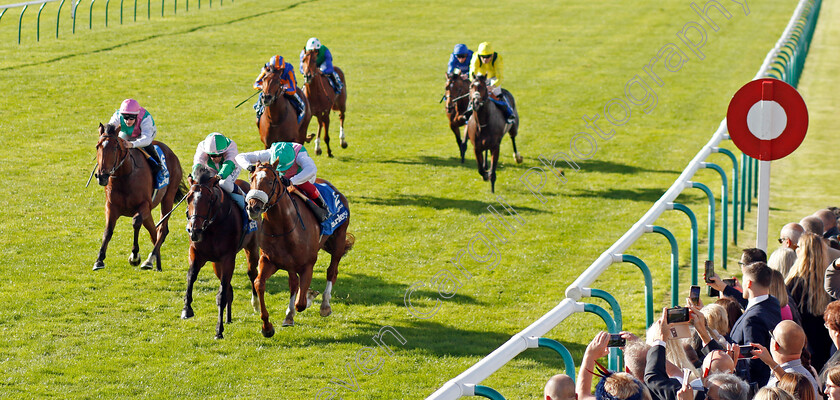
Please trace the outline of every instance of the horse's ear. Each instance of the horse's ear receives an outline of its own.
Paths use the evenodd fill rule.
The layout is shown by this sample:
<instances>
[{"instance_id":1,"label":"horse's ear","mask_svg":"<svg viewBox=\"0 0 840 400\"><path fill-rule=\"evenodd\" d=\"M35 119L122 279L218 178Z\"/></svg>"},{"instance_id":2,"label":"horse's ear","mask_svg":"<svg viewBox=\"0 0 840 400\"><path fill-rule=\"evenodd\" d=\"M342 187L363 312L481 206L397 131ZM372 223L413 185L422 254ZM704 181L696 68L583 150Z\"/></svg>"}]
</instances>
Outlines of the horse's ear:
<instances>
[{"instance_id":1,"label":"horse's ear","mask_svg":"<svg viewBox=\"0 0 840 400\"><path fill-rule=\"evenodd\" d=\"M276 170L276 169L279 164L279 158L276 160L272 163L271 162L272 168Z\"/></svg>"},{"instance_id":2,"label":"horse's ear","mask_svg":"<svg viewBox=\"0 0 840 400\"><path fill-rule=\"evenodd\" d=\"M100 135L102 135L103 134L105 129L103 124L100 121L98 130Z\"/></svg>"},{"instance_id":3,"label":"horse's ear","mask_svg":"<svg viewBox=\"0 0 840 400\"><path fill-rule=\"evenodd\" d=\"M193 178L192 174L189 174L188 177L188 181L190 185L190 186L195 185L195 180Z\"/></svg>"}]
</instances>

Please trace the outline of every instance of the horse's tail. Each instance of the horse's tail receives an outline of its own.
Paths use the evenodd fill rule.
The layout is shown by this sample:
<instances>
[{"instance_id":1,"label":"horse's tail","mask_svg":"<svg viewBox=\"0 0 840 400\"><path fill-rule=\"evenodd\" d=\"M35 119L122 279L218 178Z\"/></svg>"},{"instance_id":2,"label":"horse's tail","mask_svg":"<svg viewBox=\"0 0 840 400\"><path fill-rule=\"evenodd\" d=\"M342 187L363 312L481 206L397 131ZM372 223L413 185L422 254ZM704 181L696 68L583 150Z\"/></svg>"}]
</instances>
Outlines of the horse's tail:
<instances>
[{"instance_id":1,"label":"horse's tail","mask_svg":"<svg viewBox=\"0 0 840 400\"><path fill-rule=\"evenodd\" d=\"M182 179L179 183L178 186L175 197L175 201L177 202L184 198L189 191L189 188L185 180Z\"/></svg>"},{"instance_id":2,"label":"horse's tail","mask_svg":"<svg viewBox=\"0 0 840 400\"><path fill-rule=\"evenodd\" d=\"M356 239L354 235L353 234L348 232L347 234L346 232L345 245L345 251L343 255L342 256L347 254L353 247L355 243Z\"/></svg>"}]
</instances>

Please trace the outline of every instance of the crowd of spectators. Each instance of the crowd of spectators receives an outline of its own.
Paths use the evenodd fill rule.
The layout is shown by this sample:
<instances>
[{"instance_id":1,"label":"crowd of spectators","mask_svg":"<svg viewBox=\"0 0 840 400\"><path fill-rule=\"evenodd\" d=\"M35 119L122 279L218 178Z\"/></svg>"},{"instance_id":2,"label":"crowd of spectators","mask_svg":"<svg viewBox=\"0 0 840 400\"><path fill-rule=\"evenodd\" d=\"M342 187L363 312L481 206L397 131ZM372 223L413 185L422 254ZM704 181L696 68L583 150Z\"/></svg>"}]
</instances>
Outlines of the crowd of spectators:
<instances>
[{"instance_id":1,"label":"crowd of spectators","mask_svg":"<svg viewBox=\"0 0 840 400\"><path fill-rule=\"evenodd\" d=\"M704 276L705 284L721 293L714 303L704 305L687 298L685 307L663 310L661 315L640 338L631 332L621 332L624 371L609 371L596 361L609 355L615 336L601 331L586 348L576 381L563 374L553 376L545 386L544 400L675 400L815 400L819 399L840 400L840 286L840 229L838 225L838 208L820 210L796 223L784 224L778 240L780 246L768 257L763 250L755 248L744 249L739 263L742 275L740 280L724 280L717 274ZM688 321L672 321L669 315L685 315L687 310Z\"/></svg>"}]
</instances>

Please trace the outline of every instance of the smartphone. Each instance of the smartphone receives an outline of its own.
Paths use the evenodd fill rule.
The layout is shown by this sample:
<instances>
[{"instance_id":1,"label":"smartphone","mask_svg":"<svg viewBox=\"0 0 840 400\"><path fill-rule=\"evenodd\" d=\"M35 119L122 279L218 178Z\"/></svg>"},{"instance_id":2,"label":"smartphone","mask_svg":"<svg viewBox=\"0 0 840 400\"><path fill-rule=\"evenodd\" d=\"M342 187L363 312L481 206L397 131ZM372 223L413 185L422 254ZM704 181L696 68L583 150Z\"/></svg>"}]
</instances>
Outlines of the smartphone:
<instances>
[{"instance_id":1,"label":"smartphone","mask_svg":"<svg viewBox=\"0 0 840 400\"><path fill-rule=\"evenodd\" d=\"M668 308L666 311L666 317L667 323L676 323L685 322L689 321L689 309L682 307L676 307L672 308Z\"/></svg>"},{"instance_id":2,"label":"smartphone","mask_svg":"<svg viewBox=\"0 0 840 400\"><path fill-rule=\"evenodd\" d=\"M726 285L734 288L736 284L736 279L734 278L730 278L732 279L723 279L723 281Z\"/></svg>"},{"instance_id":3,"label":"smartphone","mask_svg":"<svg viewBox=\"0 0 840 400\"><path fill-rule=\"evenodd\" d=\"M620 336L622 335L618 334L610 334L610 338L608 342L608 347L624 347L626 344L626 339Z\"/></svg>"},{"instance_id":4,"label":"smartphone","mask_svg":"<svg viewBox=\"0 0 840 400\"><path fill-rule=\"evenodd\" d=\"M713 260L708 260L706 261L705 262L705 282L708 283L712 283L711 279L715 274L714 269Z\"/></svg>"},{"instance_id":5,"label":"smartphone","mask_svg":"<svg viewBox=\"0 0 840 400\"><path fill-rule=\"evenodd\" d=\"M754 348L750 345L739 345L739 357L744 358L752 358L752 355L753 356L751 352Z\"/></svg>"},{"instance_id":6,"label":"smartphone","mask_svg":"<svg viewBox=\"0 0 840 400\"><path fill-rule=\"evenodd\" d=\"M694 306L699 306L700 302L700 287L693 284L690 288L689 299Z\"/></svg>"}]
</instances>

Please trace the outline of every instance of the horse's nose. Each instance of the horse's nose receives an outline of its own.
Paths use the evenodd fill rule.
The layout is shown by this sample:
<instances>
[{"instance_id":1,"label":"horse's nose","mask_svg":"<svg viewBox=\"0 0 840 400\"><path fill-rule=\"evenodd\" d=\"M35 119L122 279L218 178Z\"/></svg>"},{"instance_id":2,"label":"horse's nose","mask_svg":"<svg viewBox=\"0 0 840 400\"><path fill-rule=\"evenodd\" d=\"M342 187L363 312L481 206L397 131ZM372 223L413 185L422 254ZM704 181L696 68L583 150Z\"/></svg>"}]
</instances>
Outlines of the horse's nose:
<instances>
[{"instance_id":1,"label":"horse's nose","mask_svg":"<svg viewBox=\"0 0 840 400\"><path fill-rule=\"evenodd\" d=\"M102 186L106 186L108 182L109 176L108 174L98 174L97 176L96 174L97 182L98 184Z\"/></svg>"}]
</instances>

